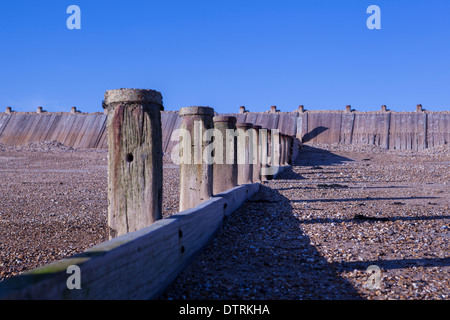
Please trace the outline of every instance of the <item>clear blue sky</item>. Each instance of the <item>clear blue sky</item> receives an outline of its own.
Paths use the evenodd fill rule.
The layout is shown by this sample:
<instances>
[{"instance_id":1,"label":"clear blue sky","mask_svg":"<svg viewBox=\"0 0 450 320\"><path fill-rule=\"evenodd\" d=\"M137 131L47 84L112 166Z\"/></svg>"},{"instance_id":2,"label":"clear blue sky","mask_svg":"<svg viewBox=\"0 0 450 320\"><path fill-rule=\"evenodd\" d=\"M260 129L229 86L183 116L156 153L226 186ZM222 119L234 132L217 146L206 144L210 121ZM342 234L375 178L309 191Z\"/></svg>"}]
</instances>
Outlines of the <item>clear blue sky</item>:
<instances>
[{"instance_id":1,"label":"clear blue sky","mask_svg":"<svg viewBox=\"0 0 450 320\"><path fill-rule=\"evenodd\" d=\"M266 111L274 104L282 111L293 111L301 104L310 110L323 109L344 109L347 104L360 111L379 110L383 104L396 111L414 111L417 104L422 104L426 110L450 110L450 0L341 0L278 1L256 0L199 1L99 0L51 0L31 1L2 1L0 8L0 112L8 105L19 111L35 111L38 105L49 111L68 111L72 105L86 112L102 111L101 104L105 90L121 88L142 88L158 90L162 93L166 110L177 110L182 107L196 105L211 106L218 112L237 112L241 104L251 111ZM381 8L381 30L370 30L366 27L367 7L373 3ZM66 27L67 7L72 4L81 7L81 30L70 30Z\"/></svg>"}]
</instances>

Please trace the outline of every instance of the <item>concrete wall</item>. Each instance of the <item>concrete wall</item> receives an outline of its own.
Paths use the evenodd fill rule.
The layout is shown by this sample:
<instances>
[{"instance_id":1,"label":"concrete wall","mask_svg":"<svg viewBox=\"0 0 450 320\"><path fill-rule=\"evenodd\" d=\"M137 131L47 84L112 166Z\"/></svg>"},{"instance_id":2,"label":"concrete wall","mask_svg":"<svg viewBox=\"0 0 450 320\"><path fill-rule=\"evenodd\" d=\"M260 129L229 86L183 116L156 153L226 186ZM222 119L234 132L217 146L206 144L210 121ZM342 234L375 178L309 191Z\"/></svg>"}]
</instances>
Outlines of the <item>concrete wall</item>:
<instances>
[{"instance_id":1,"label":"concrete wall","mask_svg":"<svg viewBox=\"0 0 450 320\"><path fill-rule=\"evenodd\" d=\"M279 129L282 134L294 136L305 142L317 142L329 144L336 143L374 145L385 148L396 149L416 150L443 145L450 143L450 112L355 112L348 113L341 111L308 111L303 113L294 112L288 113L279 112L275 113L235 113L223 114L237 117L238 122L248 122L259 125L268 129ZM5 113L0 113L0 143L7 145L23 145L30 142L55 140L68 146L76 148L107 148L106 128L106 115L98 113L92 114L74 114L44 113L39 115L34 113L13 113L9 115ZM176 112L162 112L163 152L170 152L177 141L171 141L172 132L180 127L181 119Z\"/></svg>"}]
</instances>

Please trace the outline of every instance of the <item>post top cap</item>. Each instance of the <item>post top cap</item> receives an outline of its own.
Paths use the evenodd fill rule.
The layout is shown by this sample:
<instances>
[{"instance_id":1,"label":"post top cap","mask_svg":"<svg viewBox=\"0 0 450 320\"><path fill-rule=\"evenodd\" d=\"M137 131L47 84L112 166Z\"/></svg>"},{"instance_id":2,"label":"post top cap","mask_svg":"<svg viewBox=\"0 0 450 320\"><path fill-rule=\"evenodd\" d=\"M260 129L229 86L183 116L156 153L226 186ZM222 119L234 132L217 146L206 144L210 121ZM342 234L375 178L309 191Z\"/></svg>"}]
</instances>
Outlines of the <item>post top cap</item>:
<instances>
[{"instance_id":1,"label":"post top cap","mask_svg":"<svg viewBox=\"0 0 450 320\"><path fill-rule=\"evenodd\" d=\"M238 123L237 122L236 127L243 128L252 128L253 126L253 124L251 123Z\"/></svg>"},{"instance_id":2,"label":"post top cap","mask_svg":"<svg viewBox=\"0 0 450 320\"><path fill-rule=\"evenodd\" d=\"M105 104L115 103L120 102L130 103L135 102L144 102L156 104L162 106L162 96L160 92L152 90L146 89L127 89L121 88L123 89L118 89L106 91L105 96Z\"/></svg>"},{"instance_id":3,"label":"post top cap","mask_svg":"<svg viewBox=\"0 0 450 320\"><path fill-rule=\"evenodd\" d=\"M213 116L215 115L214 110L214 109L209 107L195 106L190 106L192 107L187 107L181 108L179 112L179 116L198 115L202 115Z\"/></svg>"},{"instance_id":4,"label":"post top cap","mask_svg":"<svg viewBox=\"0 0 450 320\"><path fill-rule=\"evenodd\" d=\"M213 121L216 122L229 122L236 123L237 121L236 117L230 116L217 116L213 118Z\"/></svg>"}]
</instances>

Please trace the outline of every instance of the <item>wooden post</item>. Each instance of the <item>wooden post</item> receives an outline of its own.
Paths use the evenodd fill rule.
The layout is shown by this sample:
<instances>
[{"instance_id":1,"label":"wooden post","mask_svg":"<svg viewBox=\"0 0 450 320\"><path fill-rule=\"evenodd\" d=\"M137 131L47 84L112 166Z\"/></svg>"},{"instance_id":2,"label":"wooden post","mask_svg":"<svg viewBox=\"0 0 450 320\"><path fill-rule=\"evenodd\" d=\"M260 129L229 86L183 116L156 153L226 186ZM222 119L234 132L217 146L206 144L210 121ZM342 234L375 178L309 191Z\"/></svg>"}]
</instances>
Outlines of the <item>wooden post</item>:
<instances>
[{"instance_id":1,"label":"wooden post","mask_svg":"<svg viewBox=\"0 0 450 320\"><path fill-rule=\"evenodd\" d=\"M221 134L221 140L219 141L219 137L215 136L214 142L217 146L214 148L217 160L217 153L221 153L220 159L222 163L213 163L213 193L218 194L238 186L237 179L238 175L237 160L237 142L235 137L236 123L237 119L235 117L223 116L213 117L214 125L214 129Z\"/></svg>"},{"instance_id":2,"label":"wooden post","mask_svg":"<svg viewBox=\"0 0 450 320\"><path fill-rule=\"evenodd\" d=\"M76 107L72 107L71 110L71 114L76 114L77 112L77 108Z\"/></svg>"},{"instance_id":3,"label":"wooden post","mask_svg":"<svg viewBox=\"0 0 450 320\"><path fill-rule=\"evenodd\" d=\"M352 111L351 106L349 105L346 106L346 111L347 113L351 113Z\"/></svg>"},{"instance_id":4,"label":"wooden post","mask_svg":"<svg viewBox=\"0 0 450 320\"><path fill-rule=\"evenodd\" d=\"M37 112L37 114L42 114L43 110L43 108L42 107L38 107Z\"/></svg>"},{"instance_id":5,"label":"wooden post","mask_svg":"<svg viewBox=\"0 0 450 320\"><path fill-rule=\"evenodd\" d=\"M381 110L383 112L387 112L387 106L386 105L382 105Z\"/></svg>"},{"instance_id":6,"label":"wooden post","mask_svg":"<svg viewBox=\"0 0 450 320\"><path fill-rule=\"evenodd\" d=\"M253 125L250 123L237 123L236 126L238 134L238 185L248 184L252 183L253 177L252 152L254 148L252 133L252 129Z\"/></svg>"},{"instance_id":7,"label":"wooden post","mask_svg":"<svg viewBox=\"0 0 450 320\"><path fill-rule=\"evenodd\" d=\"M289 137L290 138L288 135L285 135L284 138L284 159L283 164L285 165L289 165L290 149Z\"/></svg>"},{"instance_id":8,"label":"wooden post","mask_svg":"<svg viewBox=\"0 0 450 320\"><path fill-rule=\"evenodd\" d=\"M284 134L280 134L280 143L279 141L280 149L280 166L284 166L285 164L285 138Z\"/></svg>"},{"instance_id":9,"label":"wooden post","mask_svg":"<svg viewBox=\"0 0 450 320\"><path fill-rule=\"evenodd\" d=\"M259 139L260 151L261 173L261 180L262 182L270 180L267 174L267 171L269 167L269 131L271 130L264 129L260 129L259 132Z\"/></svg>"},{"instance_id":10,"label":"wooden post","mask_svg":"<svg viewBox=\"0 0 450 320\"><path fill-rule=\"evenodd\" d=\"M163 110L161 95L158 91L137 89L119 89L105 92L105 103L108 109L107 131L108 135L108 223L110 230L110 238L112 238L147 227L162 218L162 172L163 168L162 159L163 155L162 150L161 110Z\"/></svg>"},{"instance_id":11,"label":"wooden post","mask_svg":"<svg viewBox=\"0 0 450 320\"><path fill-rule=\"evenodd\" d=\"M416 112L420 112L418 113L423 112L423 108L421 104L418 104L416 108Z\"/></svg>"},{"instance_id":12,"label":"wooden post","mask_svg":"<svg viewBox=\"0 0 450 320\"><path fill-rule=\"evenodd\" d=\"M287 164L289 165L293 165L294 163L294 148L295 148L294 144L295 138L291 136L288 136L288 159Z\"/></svg>"},{"instance_id":13,"label":"wooden post","mask_svg":"<svg viewBox=\"0 0 450 320\"><path fill-rule=\"evenodd\" d=\"M261 178L261 150L262 152L260 134L262 127L259 125L253 125L254 134L256 135L254 142L256 142L256 148L253 150L257 153L254 155L253 172L253 183L258 183L262 181Z\"/></svg>"},{"instance_id":14,"label":"wooden post","mask_svg":"<svg viewBox=\"0 0 450 320\"><path fill-rule=\"evenodd\" d=\"M276 113L277 111L277 107L275 106L271 106L270 114L271 113Z\"/></svg>"},{"instance_id":15,"label":"wooden post","mask_svg":"<svg viewBox=\"0 0 450 320\"><path fill-rule=\"evenodd\" d=\"M276 168L281 166L281 159L280 154L281 148L281 134L278 130L272 129L274 130L271 130L270 138L271 150L271 165Z\"/></svg>"},{"instance_id":16,"label":"wooden post","mask_svg":"<svg viewBox=\"0 0 450 320\"><path fill-rule=\"evenodd\" d=\"M183 155L184 160L180 164L180 211L182 211L193 208L205 201L210 199L213 194L213 167L212 163L206 163L203 158L203 154L206 146L211 143L203 140L203 134L214 127L213 121L214 111L211 107L197 107L188 107L180 109L179 116L183 118L180 127L189 137L183 136L180 142L183 152L189 152L189 157Z\"/></svg>"},{"instance_id":17,"label":"wooden post","mask_svg":"<svg viewBox=\"0 0 450 320\"><path fill-rule=\"evenodd\" d=\"M240 106L240 110L239 113L241 114L245 114L246 113L246 109L245 106Z\"/></svg>"},{"instance_id":18,"label":"wooden post","mask_svg":"<svg viewBox=\"0 0 450 320\"><path fill-rule=\"evenodd\" d=\"M9 105L6 109L5 113L7 114L11 114L12 113L12 109Z\"/></svg>"}]
</instances>

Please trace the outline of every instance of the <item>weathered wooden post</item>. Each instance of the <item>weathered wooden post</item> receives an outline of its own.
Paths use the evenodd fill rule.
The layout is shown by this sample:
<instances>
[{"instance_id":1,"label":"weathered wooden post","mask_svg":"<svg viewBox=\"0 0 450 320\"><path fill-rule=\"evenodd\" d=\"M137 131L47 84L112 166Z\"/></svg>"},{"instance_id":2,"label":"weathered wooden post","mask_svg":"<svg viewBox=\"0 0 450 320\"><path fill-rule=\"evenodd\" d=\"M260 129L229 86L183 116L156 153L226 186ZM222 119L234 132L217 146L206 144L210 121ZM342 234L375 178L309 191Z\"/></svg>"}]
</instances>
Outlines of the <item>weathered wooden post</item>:
<instances>
[{"instance_id":1,"label":"weathered wooden post","mask_svg":"<svg viewBox=\"0 0 450 320\"><path fill-rule=\"evenodd\" d=\"M260 154L261 170L261 180L262 182L270 180L268 174L269 164L269 130L261 128L259 131L259 141L260 151L259 156Z\"/></svg>"},{"instance_id":2,"label":"weathered wooden post","mask_svg":"<svg viewBox=\"0 0 450 320\"><path fill-rule=\"evenodd\" d=\"M43 108L42 107L38 107L37 112L37 114L42 114L43 110Z\"/></svg>"},{"instance_id":3,"label":"weathered wooden post","mask_svg":"<svg viewBox=\"0 0 450 320\"><path fill-rule=\"evenodd\" d=\"M294 150L295 146L294 142L296 138L289 136L288 139L288 148L289 152L288 161L288 165L293 165L294 163Z\"/></svg>"},{"instance_id":4,"label":"weathered wooden post","mask_svg":"<svg viewBox=\"0 0 450 320\"><path fill-rule=\"evenodd\" d=\"M6 110L5 113L7 114L11 114L12 113L12 109L9 105L7 108L6 106Z\"/></svg>"},{"instance_id":5,"label":"weathered wooden post","mask_svg":"<svg viewBox=\"0 0 450 320\"><path fill-rule=\"evenodd\" d=\"M284 154L283 165L288 165L289 163L289 155L290 151L289 146L289 136L285 135L284 136Z\"/></svg>"},{"instance_id":6,"label":"weathered wooden post","mask_svg":"<svg viewBox=\"0 0 450 320\"><path fill-rule=\"evenodd\" d=\"M108 223L110 230L110 239L146 227L162 218L162 173L163 167L162 160L163 154L162 149L161 110L163 110L161 93L152 90L134 89L119 89L107 91L105 95L105 104L108 109L107 131L108 138Z\"/></svg>"},{"instance_id":7,"label":"weathered wooden post","mask_svg":"<svg viewBox=\"0 0 450 320\"><path fill-rule=\"evenodd\" d=\"M352 111L351 105L347 105L346 107L346 111L347 113L351 113Z\"/></svg>"},{"instance_id":8,"label":"weathered wooden post","mask_svg":"<svg viewBox=\"0 0 450 320\"><path fill-rule=\"evenodd\" d=\"M420 113L423 112L423 108L421 104L418 104L416 108L416 112Z\"/></svg>"},{"instance_id":9,"label":"weathered wooden post","mask_svg":"<svg viewBox=\"0 0 450 320\"><path fill-rule=\"evenodd\" d=\"M280 153L280 160L279 162L280 166L284 166L285 156L285 138L284 134L281 134L280 132L280 139L279 143Z\"/></svg>"},{"instance_id":10,"label":"weathered wooden post","mask_svg":"<svg viewBox=\"0 0 450 320\"><path fill-rule=\"evenodd\" d=\"M279 130L275 129L273 129L270 134L270 138L271 158L271 163L272 167L276 168L280 166L281 164L280 149L281 143L280 134Z\"/></svg>"},{"instance_id":11,"label":"weathered wooden post","mask_svg":"<svg viewBox=\"0 0 450 320\"><path fill-rule=\"evenodd\" d=\"M386 105L382 105L381 110L383 112L387 112L387 106Z\"/></svg>"},{"instance_id":12,"label":"weathered wooden post","mask_svg":"<svg viewBox=\"0 0 450 320\"><path fill-rule=\"evenodd\" d=\"M77 108L76 107L72 107L71 110L71 114L76 114L77 112Z\"/></svg>"},{"instance_id":13,"label":"weathered wooden post","mask_svg":"<svg viewBox=\"0 0 450 320\"><path fill-rule=\"evenodd\" d=\"M277 107L275 106L271 106L270 114L271 113L277 113Z\"/></svg>"},{"instance_id":14,"label":"weathered wooden post","mask_svg":"<svg viewBox=\"0 0 450 320\"><path fill-rule=\"evenodd\" d=\"M214 141L215 145L214 152L215 150L215 158L219 163L213 163L213 193L218 194L233 188L237 186L238 169L237 164L237 141L235 136L236 124L237 119L234 117L224 116L213 117L214 127L216 133Z\"/></svg>"},{"instance_id":15,"label":"weathered wooden post","mask_svg":"<svg viewBox=\"0 0 450 320\"><path fill-rule=\"evenodd\" d=\"M203 156L206 146L210 144L210 141L204 141L203 136L207 130L213 129L213 125L214 110L209 107L187 107L180 110L179 115L182 119L180 128L183 132L179 133L181 139L180 144L184 154L186 151L189 155L183 154L183 160L180 164L180 211L190 209L209 199L213 194L213 164L206 162Z\"/></svg>"},{"instance_id":16,"label":"weathered wooden post","mask_svg":"<svg viewBox=\"0 0 450 320\"><path fill-rule=\"evenodd\" d=\"M252 162L253 154L253 150L255 146L253 140L252 130L253 125L250 123L237 123L236 126L237 130L238 148L238 184L240 185L252 183L253 177L253 166Z\"/></svg>"},{"instance_id":17,"label":"weathered wooden post","mask_svg":"<svg viewBox=\"0 0 450 320\"><path fill-rule=\"evenodd\" d=\"M305 109L304 111L304 106L302 105L300 105L298 109L298 113L304 113Z\"/></svg>"},{"instance_id":18,"label":"weathered wooden post","mask_svg":"<svg viewBox=\"0 0 450 320\"><path fill-rule=\"evenodd\" d=\"M262 127L259 125L253 125L253 130L254 130L253 134L255 134L255 139L253 140L256 144L256 146L254 149L255 154L253 156L254 161L253 162L253 170L252 168L253 174L253 183L258 183L262 181L261 176L261 168L262 164L261 159L261 150L262 152L260 134Z\"/></svg>"},{"instance_id":19,"label":"weathered wooden post","mask_svg":"<svg viewBox=\"0 0 450 320\"><path fill-rule=\"evenodd\" d=\"M267 155L267 160L266 165L263 170L265 172L265 180L271 180L273 177L272 170L274 165L273 162L273 152L272 135L272 131L271 129L267 129L267 152L266 157Z\"/></svg>"},{"instance_id":20,"label":"weathered wooden post","mask_svg":"<svg viewBox=\"0 0 450 320\"><path fill-rule=\"evenodd\" d=\"M240 106L239 114L245 114L246 112L246 110L245 106Z\"/></svg>"}]
</instances>

